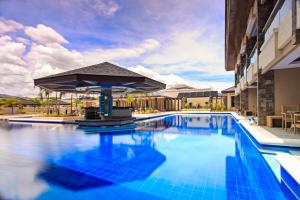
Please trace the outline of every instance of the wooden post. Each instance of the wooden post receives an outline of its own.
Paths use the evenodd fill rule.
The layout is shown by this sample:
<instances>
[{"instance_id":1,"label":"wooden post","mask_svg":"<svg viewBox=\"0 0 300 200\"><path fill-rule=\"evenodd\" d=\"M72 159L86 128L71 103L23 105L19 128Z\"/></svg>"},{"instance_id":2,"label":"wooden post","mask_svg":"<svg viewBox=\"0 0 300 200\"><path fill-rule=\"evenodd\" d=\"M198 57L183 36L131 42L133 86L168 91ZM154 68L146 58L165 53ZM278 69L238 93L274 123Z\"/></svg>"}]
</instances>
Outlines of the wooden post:
<instances>
[{"instance_id":1,"label":"wooden post","mask_svg":"<svg viewBox=\"0 0 300 200\"><path fill-rule=\"evenodd\" d=\"M73 112L72 111L72 102L73 104L72 99L73 101L72 97L72 93L71 96L71 103L70 101L71 105L71 111L70 109L71 116Z\"/></svg>"}]
</instances>

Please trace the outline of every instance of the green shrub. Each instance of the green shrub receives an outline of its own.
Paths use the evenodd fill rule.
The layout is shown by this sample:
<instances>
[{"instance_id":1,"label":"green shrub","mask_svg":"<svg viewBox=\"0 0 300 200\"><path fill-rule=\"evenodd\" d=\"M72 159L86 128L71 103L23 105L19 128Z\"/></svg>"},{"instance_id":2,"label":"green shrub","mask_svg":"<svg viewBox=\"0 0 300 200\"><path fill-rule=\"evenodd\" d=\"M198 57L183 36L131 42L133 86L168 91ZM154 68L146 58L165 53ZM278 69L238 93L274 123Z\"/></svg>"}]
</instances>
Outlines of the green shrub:
<instances>
[{"instance_id":1,"label":"green shrub","mask_svg":"<svg viewBox=\"0 0 300 200\"><path fill-rule=\"evenodd\" d=\"M221 110L224 111L226 110L226 107L224 103L221 103Z\"/></svg>"},{"instance_id":2,"label":"green shrub","mask_svg":"<svg viewBox=\"0 0 300 200\"><path fill-rule=\"evenodd\" d=\"M217 110L215 111L221 111L221 104L217 103L219 104L217 104L215 109Z\"/></svg>"},{"instance_id":3,"label":"green shrub","mask_svg":"<svg viewBox=\"0 0 300 200\"><path fill-rule=\"evenodd\" d=\"M148 109L146 111L145 109L145 114L149 114L153 112L152 111Z\"/></svg>"}]
</instances>

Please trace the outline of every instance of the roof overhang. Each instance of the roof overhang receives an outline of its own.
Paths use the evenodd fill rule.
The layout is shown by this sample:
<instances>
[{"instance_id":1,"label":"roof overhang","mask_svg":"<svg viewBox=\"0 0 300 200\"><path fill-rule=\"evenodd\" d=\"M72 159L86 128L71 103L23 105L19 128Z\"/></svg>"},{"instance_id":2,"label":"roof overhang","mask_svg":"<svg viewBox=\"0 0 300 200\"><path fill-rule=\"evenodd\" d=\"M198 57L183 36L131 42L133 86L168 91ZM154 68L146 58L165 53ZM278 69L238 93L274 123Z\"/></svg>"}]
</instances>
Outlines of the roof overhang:
<instances>
[{"instance_id":1,"label":"roof overhang","mask_svg":"<svg viewBox=\"0 0 300 200\"><path fill-rule=\"evenodd\" d=\"M235 66L240 49L242 40L247 28L247 24L249 13L252 7L254 0L226 0L225 3L225 68L227 71L231 71L235 69Z\"/></svg>"}]
</instances>

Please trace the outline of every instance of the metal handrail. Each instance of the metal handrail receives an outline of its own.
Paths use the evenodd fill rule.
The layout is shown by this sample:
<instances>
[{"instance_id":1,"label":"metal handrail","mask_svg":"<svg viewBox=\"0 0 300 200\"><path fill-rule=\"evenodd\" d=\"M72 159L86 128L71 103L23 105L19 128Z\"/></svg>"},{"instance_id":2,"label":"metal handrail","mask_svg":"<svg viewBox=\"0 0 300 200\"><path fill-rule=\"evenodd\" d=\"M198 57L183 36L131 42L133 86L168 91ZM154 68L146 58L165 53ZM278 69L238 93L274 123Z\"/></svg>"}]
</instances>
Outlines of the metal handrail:
<instances>
[{"instance_id":1,"label":"metal handrail","mask_svg":"<svg viewBox=\"0 0 300 200\"><path fill-rule=\"evenodd\" d=\"M278 0L273 9L264 27L263 28L262 32L265 33L272 23L276 16L278 12L281 8L285 1L286 0Z\"/></svg>"}]
</instances>

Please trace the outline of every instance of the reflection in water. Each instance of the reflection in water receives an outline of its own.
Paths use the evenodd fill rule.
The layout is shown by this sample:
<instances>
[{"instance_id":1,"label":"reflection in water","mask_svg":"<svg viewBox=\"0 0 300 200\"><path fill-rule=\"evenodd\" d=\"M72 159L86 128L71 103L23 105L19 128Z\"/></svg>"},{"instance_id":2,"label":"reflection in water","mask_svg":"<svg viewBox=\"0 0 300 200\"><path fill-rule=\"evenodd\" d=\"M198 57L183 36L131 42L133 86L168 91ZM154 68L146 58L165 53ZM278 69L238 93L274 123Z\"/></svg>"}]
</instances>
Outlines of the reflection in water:
<instances>
[{"instance_id":1,"label":"reflection in water","mask_svg":"<svg viewBox=\"0 0 300 200\"><path fill-rule=\"evenodd\" d=\"M97 197L104 199L138 199L142 197L146 199L268 199L275 196L279 199L286 199L285 195L259 151L255 148L230 115L191 114L171 116L139 122L134 125L110 128L76 128L76 126L15 124L0 123L0 175L5 175L5 181L0 180L0 196L12 199L60 199L93 199Z\"/></svg>"},{"instance_id":2,"label":"reflection in water","mask_svg":"<svg viewBox=\"0 0 300 200\"><path fill-rule=\"evenodd\" d=\"M142 128L138 128L139 131L149 131L162 132L170 128L177 127L178 131L173 133L182 134L194 134L199 135L201 134L205 135L218 134L218 133L222 134L226 134L232 136L233 131L232 126L233 120L231 116L225 115L215 115L201 114L200 116L195 114L189 115L180 115L163 118L159 120L155 119L144 122L137 123Z\"/></svg>"}]
</instances>

